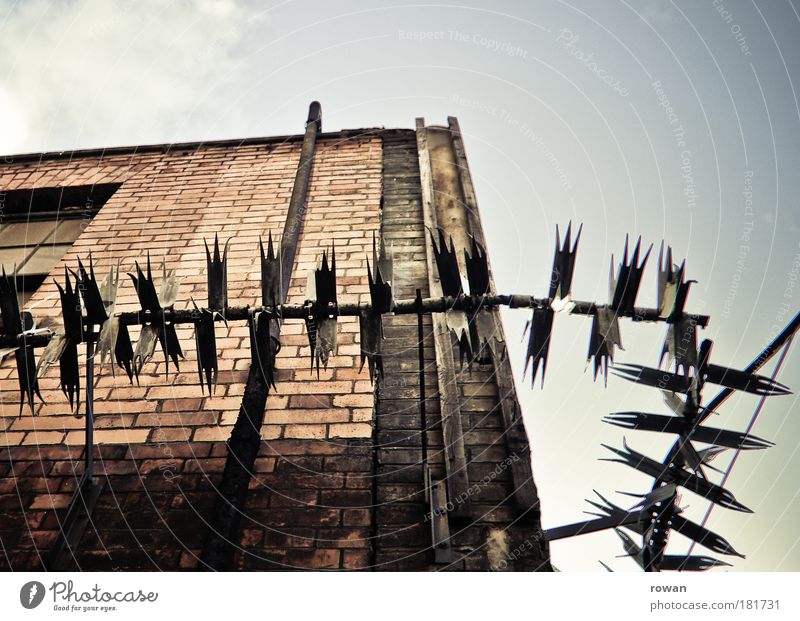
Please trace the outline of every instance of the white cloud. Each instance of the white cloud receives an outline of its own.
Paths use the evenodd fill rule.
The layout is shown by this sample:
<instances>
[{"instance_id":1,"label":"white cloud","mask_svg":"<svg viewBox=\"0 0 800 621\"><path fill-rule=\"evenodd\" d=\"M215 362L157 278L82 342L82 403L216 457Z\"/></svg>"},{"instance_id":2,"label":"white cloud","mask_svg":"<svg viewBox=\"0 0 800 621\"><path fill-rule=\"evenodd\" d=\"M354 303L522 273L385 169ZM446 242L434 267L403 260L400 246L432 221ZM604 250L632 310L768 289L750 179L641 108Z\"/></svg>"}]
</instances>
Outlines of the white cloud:
<instances>
[{"instance_id":1,"label":"white cloud","mask_svg":"<svg viewBox=\"0 0 800 621\"><path fill-rule=\"evenodd\" d=\"M26 137L27 125L25 117L17 100L0 85L0 153L8 154L18 150L24 143Z\"/></svg>"},{"instance_id":2,"label":"white cloud","mask_svg":"<svg viewBox=\"0 0 800 621\"><path fill-rule=\"evenodd\" d=\"M3 119L1 150L31 150L140 143L203 137L205 128L216 122L222 109L228 113L229 95L246 82L247 35L266 18L237 0L118 1L82 0L71 2L33 1L12 5L0 27L0 93L6 92L0 103L5 116L7 107L25 111L13 120Z\"/></svg>"}]
</instances>

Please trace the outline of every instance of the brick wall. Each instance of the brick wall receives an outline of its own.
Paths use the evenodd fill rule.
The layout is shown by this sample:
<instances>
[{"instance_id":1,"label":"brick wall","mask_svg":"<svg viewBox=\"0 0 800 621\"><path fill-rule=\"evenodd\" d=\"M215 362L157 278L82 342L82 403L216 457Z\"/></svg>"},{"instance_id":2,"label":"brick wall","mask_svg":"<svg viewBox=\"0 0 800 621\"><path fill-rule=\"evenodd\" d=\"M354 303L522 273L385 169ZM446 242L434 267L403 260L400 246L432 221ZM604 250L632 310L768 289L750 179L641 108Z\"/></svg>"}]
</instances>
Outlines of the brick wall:
<instances>
[{"instance_id":1,"label":"brick wall","mask_svg":"<svg viewBox=\"0 0 800 621\"><path fill-rule=\"evenodd\" d=\"M457 376L474 509L471 519L451 520L456 561L449 567L434 566L423 479L416 316L386 317L385 379L374 388L360 368L357 320L339 318L339 352L318 375L311 372L306 330L300 321L284 322L276 368L277 390L268 396L259 454L245 503L235 562L236 569L488 569L507 559L504 568L537 569L548 567L540 536L538 504L521 511L515 505L502 424L493 367L479 364ZM97 476L104 488L72 565L83 570L201 568L199 558L227 455L226 441L239 411L250 358L247 328L241 323L217 324L220 376L214 396L203 393L198 385L192 328L177 329L187 359L167 377L160 348L133 386L123 373L101 368L95 390ZM33 163L0 165L0 190L71 184L122 182L121 187L94 218L54 274L92 251L99 279L118 260L124 273L150 251L157 282L164 257L183 279L176 308L206 303L205 239L229 239L228 297L231 304L254 304L260 300L258 236L282 231L300 150L298 140L264 141L136 153L52 158ZM427 294L427 272L415 132L389 130L355 138L322 137L318 143L305 217L288 302L297 303L305 299L306 273L335 240L340 301L367 301L366 259L375 233L395 256L395 297L412 298L417 287ZM54 367L39 381L47 404L18 418L18 388L14 364L7 360L0 369L0 569L38 569L59 528L83 468L83 412L74 417L58 387L58 370ZM433 340L425 341L429 461L437 477L445 475ZM60 316L57 291L51 279L30 299L29 308L37 318ZM137 309L135 290L127 278L122 284L116 310Z\"/></svg>"},{"instance_id":2,"label":"brick wall","mask_svg":"<svg viewBox=\"0 0 800 621\"><path fill-rule=\"evenodd\" d=\"M90 223L52 275L63 280L63 264L74 268L91 250L99 280L119 260L123 277L116 310L137 310L138 303L132 282L123 273L134 271L134 259L142 265L149 250L158 286L163 259L183 279L175 308L190 308L192 297L202 305L207 299L204 240L230 239L228 262L228 298L231 305L255 304L260 298L258 235L281 234L299 155L298 142L218 148L211 146L167 154L47 161L35 164L0 167L0 189L19 189L64 184L123 182L122 186ZM165 375L166 366L159 348L133 386L123 372L113 376L108 366L100 370L95 390L96 440L99 444L227 440L238 412L250 358L246 324L217 325L220 376L213 397L203 393L198 385L193 330L190 326L177 328L186 358L179 374ZM305 300L306 273L335 241L341 301L367 300L366 254L379 227L381 150L379 138L319 141L289 303ZM374 393L367 372L359 373L358 323L354 317L340 319L339 353L318 376L310 372L307 337L302 322L286 322L277 367L277 395L271 396L262 434L265 439L370 437ZM74 417L59 387L57 364L39 381L46 404L37 407L37 417L18 417L16 368L10 361L0 367L2 444L11 445L83 445L82 420ZM37 319L61 317L58 291L50 278L27 304ZM135 343L139 328L130 330Z\"/></svg>"}]
</instances>

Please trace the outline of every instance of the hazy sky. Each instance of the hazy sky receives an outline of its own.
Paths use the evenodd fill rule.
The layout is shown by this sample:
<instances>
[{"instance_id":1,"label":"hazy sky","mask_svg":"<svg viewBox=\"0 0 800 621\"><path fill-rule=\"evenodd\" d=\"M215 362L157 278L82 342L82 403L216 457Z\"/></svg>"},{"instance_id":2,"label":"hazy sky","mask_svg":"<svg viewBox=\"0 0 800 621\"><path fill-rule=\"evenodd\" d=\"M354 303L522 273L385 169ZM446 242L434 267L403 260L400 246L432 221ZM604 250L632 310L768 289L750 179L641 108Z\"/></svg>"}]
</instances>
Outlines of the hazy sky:
<instances>
[{"instance_id":1,"label":"hazy sky","mask_svg":"<svg viewBox=\"0 0 800 621\"><path fill-rule=\"evenodd\" d=\"M0 2L0 149L1 153L299 133L311 99L322 102L325 130L373 126L412 127L417 115L439 124L452 114L460 119L499 291L546 295L556 223L584 223L573 289L576 299L607 301L609 255L620 256L626 231L657 245L663 238L687 264L689 277L698 280L687 308L713 316L706 335L715 340L714 362L743 367L800 308L800 103L800 6L787 0L459 2L455 4L381 2L236 2L232 0L110 2L101 0ZM621 410L666 411L655 392L611 377L607 390L583 371L591 323L584 318L558 316L544 391L517 380L531 442L545 528L581 519L593 487L620 503L630 502L614 490L646 491L651 480L620 465L596 461L605 455L600 442L621 446L623 431L600 422L605 413ZM798 474L800 470L800 419L795 396L768 400L753 431L778 446L741 456L727 485L754 515L715 510L708 525L748 556L735 570L800 570ZM553 562L562 570L599 570L598 558L618 570L635 570L611 531L552 545ZM664 327L623 323L621 361L656 364ZM743 430L758 402L754 397L730 399L712 424ZM504 314L515 370L521 375L523 311ZM631 446L660 460L670 439L643 432L628 432ZM800 391L800 354L794 347L779 379ZM655 261L650 260L638 304L655 303ZM707 505L688 491L681 500L689 516L699 520ZM687 541L675 535L669 552L685 553ZM723 455L715 464L724 467L731 456Z\"/></svg>"}]
</instances>

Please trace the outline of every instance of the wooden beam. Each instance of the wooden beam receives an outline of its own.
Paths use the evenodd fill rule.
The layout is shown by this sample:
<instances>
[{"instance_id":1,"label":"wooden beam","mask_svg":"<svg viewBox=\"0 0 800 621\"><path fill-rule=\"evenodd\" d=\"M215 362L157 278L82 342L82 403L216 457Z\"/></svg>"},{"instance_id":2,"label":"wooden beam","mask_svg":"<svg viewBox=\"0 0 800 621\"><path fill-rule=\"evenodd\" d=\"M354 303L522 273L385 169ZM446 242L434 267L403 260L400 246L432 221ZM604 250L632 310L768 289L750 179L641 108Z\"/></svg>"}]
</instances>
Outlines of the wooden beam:
<instances>
[{"instance_id":1,"label":"wooden beam","mask_svg":"<svg viewBox=\"0 0 800 621\"><path fill-rule=\"evenodd\" d=\"M432 314L438 386L443 434L447 489L449 498L455 508L449 513L456 517L466 517L470 516L469 485L457 381L456 377L454 351L451 336L443 314ZM433 180L424 119L418 118L416 122L416 131L420 170L424 224L430 231L435 231L437 227ZM442 290L436 266L431 238L426 231L425 238L429 291L431 296L442 296Z\"/></svg>"},{"instance_id":2,"label":"wooden beam","mask_svg":"<svg viewBox=\"0 0 800 621\"><path fill-rule=\"evenodd\" d=\"M511 465L515 502L520 510L528 510L538 503L538 496L532 472L529 441L520 414L521 410L517 396L508 354L506 350L504 332L497 307L485 311L491 313L496 330L502 342L500 356L493 347L489 347L494 367L503 423L506 430L504 436L509 453L518 455L520 459L513 461ZM447 117L464 198L470 232L476 240L486 251L489 264L490 292L495 294L495 285L492 274L487 245L478 211L476 195L471 177L458 121L455 117Z\"/></svg>"}]
</instances>

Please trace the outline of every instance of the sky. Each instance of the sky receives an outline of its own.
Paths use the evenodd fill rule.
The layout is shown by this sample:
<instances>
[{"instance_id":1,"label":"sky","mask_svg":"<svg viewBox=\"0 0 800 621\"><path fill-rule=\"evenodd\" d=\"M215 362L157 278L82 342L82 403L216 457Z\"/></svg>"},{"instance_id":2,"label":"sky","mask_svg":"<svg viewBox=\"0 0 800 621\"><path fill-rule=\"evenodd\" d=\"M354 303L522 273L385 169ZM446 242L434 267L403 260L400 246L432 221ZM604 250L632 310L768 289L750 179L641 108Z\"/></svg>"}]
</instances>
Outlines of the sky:
<instances>
[{"instance_id":1,"label":"sky","mask_svg":"<svg viewBox=\"0 0 800 621\"><path fill-rule=\"evenodd\" d=\"M301 133L309 101L322 102L324 130L381 126L412 128L416 117L442 125L451 114L460 121L499 292L546 295L556 224L584 223L573 285L575 299L607 302L610 257L619 259L627 232L657 246L664 240L695 281L686 309L713 317L702 337L714 339L712 362L743 368L800 309L800 102L800 3L787 0L643 0L416 3L199 0L195 1L0 0L0 154ZM526 426L530 436L544 528L581 520L594 488L619 504L632 503L616 491L645 492L651 480L620 465L597 460L608 455L600 444L622 445L623 430L602 423L604 414L625 409L667 413L656 391L610 377L607 388L584 370L591 322L581 317L557 316L544 389L522 378L524 310L503 315ZM748 557L734 562L733 570L800 570L800 453L800 416L795 395L767 399L752 431L777 446L741 455L726 486L756 513L749 515L716 508L707 524ZM599 559L618 571L637 571L611 531L552 544L553 563L562 571L602 571ZM664 336L664 326L623 323L620 361L656 365ZM712 420L712 425L744 430L759 402L754 396L736 396ZM671 439L635 430L626 434L632 447L660 460ZM778 379L800 391L800 351L790 349ZM649 262L637 304L655 305L655 256ZM708 504L687 491L680 500L688 518L700 521ZM669 552L685 553L689 542L675 534ZM724 468L732 456L723 453L714 464Z\"/></svg>"}]
</instances>

